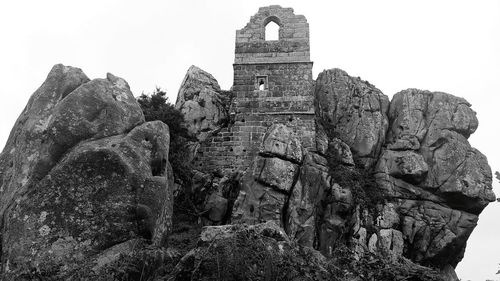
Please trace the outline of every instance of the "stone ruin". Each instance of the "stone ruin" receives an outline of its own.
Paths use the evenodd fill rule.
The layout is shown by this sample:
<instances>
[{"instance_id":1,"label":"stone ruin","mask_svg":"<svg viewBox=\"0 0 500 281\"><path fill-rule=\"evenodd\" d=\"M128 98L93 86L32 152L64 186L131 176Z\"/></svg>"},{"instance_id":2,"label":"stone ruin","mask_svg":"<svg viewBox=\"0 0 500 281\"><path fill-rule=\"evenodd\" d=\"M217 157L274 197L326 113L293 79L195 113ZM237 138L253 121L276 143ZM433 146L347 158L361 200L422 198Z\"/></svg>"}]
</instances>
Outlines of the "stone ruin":
<instances>
[{"instance_id":1,"label":"stone ruin","mask_svg":"<svg viewBox=\"0 0 500 281\"><path fill-rule=\"evenodd\" d=\"M231 91L221 91L215 79L209 74L194 66L190 68L180 89L176 106L188 116L187 121L199 141L192 143L195 167L202 182L213 182L204 207L208 215L207 224L243 223L256 224L272 221L285 230L287 234L301 245L313 247L328 257L339 244L348 243L360 255L364 252L379 252L395 259L404 256L420 264L437 266L454 280L453 268L462 258L467 239L476 225L478 214L495 198L491 188L491 171L484 156L466 141L478 126L476 115L466 100L444 93L408 89L395 94L392 101L373 85L338 69L325 70L314 80L310 58L309 27L305 16L294 14L293 9L269 5L260 9L243 28L236 31L234 81ZM232 173L239 173L239 192L236 198L228 198L224 185ZM265 40L266 25L272 21L279 26L279 40ZM364 199L360 199L356 185L369 185ZM214 110L204 111L209 104ZM374 201L370 208L365 201Z\"/></svg>"},{"instance_id":2,"label":"stone ruin","mask_svg":"<svg viewBox=\"0 0 500 281\"><path fill-rule=\"evenodd\" d=\"M200 170L209 171L215 168L232 171L249 167L258 153L266 130L273 124L285 124L296 133L306 149L313 148L315 134L314 117L313 94L311 90L313 86L312 69L313 62L310 62L309 26L305 17L301 15L295 15L292 8L282 8L278 6L271 6L258 9L258 13L252 17L247 25L236 33L234 71L234 82L231 93L232 99L228 113L230 125L200 144L195 162ZM279 40L271 41L265 41L265 29L267 24L272 21L280 26Z\"/></svg>"},{"instance_id":3,"label":"stone ruin","mask_svg":"<svg viewBox=\"0 0 500 281\"><path fill-rule=\"evenodd\" d=\"M369 253L382 255L389 261L403 260L417 280L458 280L453 269L462 258L468 238L475 227L480 213L495 197L491 189L492 173L485 156L471 146L467 139L478 127L476 114L466 100L445 93L408 89L395 94L391 101L376 87L339 69L324 70L313 80L309 41L309 26L304 16L294 14L292 8L262 7L236 35L233 88L229 91L222 90L213 76L194 66L189 69L179 90L176 107L184 114L189 132L193 137L186 160L194 165L192 185L186 186L197 199L195 203L205 228L189 249L183 248L192 225L173 223L176 177L169 162L169 127L159 121L147 122L126 81L109 73L105 79L90 79L78 68L55 65L40 88L34 93L18 119L0 156L1 280L146 280L244 280L330 280L343 274L351 280L374 280L344 267L333 273L326 257L333 257L340 245L348 246L355 260ZM270 21L279 25L279 40L265 41L265 27ZM435 273L438 279L426 278Z\"/></svg>"}]
</instances>

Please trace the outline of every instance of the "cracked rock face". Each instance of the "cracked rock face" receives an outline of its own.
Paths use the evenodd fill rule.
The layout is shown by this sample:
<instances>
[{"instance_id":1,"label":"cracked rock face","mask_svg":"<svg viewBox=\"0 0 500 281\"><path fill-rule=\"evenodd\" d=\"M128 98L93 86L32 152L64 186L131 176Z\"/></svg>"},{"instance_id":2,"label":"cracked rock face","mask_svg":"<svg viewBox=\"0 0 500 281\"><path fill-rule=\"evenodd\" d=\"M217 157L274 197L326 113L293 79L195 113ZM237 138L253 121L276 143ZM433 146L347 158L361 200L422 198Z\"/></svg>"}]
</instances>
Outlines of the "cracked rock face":
<instances>
[{"instance_id":1,"label":"cracked rock face","mask_svg":"<svg viewBox=\"0 0 500 281\"><path fill-rule=\"evenodd\" d=\"M393 227L402 232L405 245L404 255L420 263L436 265L441 268L454 267L462 258L467 239L476 225L479 214L495 197L491 189L491 171L486 159L480 152L470 146L467 139L476 129L479 124L475 113L466 100L444 93L423 91L415 89L409 89L396 94L391 102L389 112L390 126L387 139L375 170L377 184L393 202L400 221L399 227Z\"/></svg>"},{"instance_id":2,"label":"cracked rock face","mask_svg":"<svg viewBox=\"0 0 500 281\"><path fill-rule=\"evenodd\" d=\"M387 113L389 105L389 100L383 93L374 86L367 82L360 79L349 76L345 71L338 69L332 69L321 72L316 81L314 92L315 102L315 110L320 124L326 131L328 138L338 138L344 142L350 147L353 154L363 161L365 165L370 166L375 163L385 138L388 125Z\"/></svg>"},{"instance_id":3,"label":"cracked rock face","mask_svg":"<svg viewBox=\"0 0 500 281\"><path fill-rule=\"evenodd\" d=\"M106 79L89 80L80 69L56 64L43 84L34 94L13 128L6 147L0 156L0 181L2 185L0 195L2 222L2 270L4 278L12 280L30 279L33 272L40 274L63 279L77 273L80 269L101 259L99 255L112 246L140 237L159 245L163 244L171 227L172 203L172 178L170 165L168 161L169 127L159 121L144 123L144 116L124 79L108 74Z\"/></svg>"},{"instance_id":4,"label":"cracked rock face","mask_svg":"<svg viewBox=\"0 0 500 281\"><path fill-rule=\"evenodd\" d=\"M431 265L440 269L447 280L456 280L453 269L462 258L467 240L477 223L479 214L495 197L491 189L492 175L485 156L470 146L467 139L478 127L476 115L466 100L444 93L409 89L397 93L390 102L376 87L337 68L320 73L313 92L315 100L315 147L310 148L301 142L294 128L273 121L260 127L263 140L256 148L259 152L251 167L242 173L226 174L218 170L193 173L193 190L198 197L196 204L203 209L204 224L234 224L206 227L197 246L182 258L170 275L177 281L187 277L215 278L213 273L230 275L239 272L256 280L270 277L261 275L263 268L280 275L266 266L293 256L299 264L323 275L324 256L331 256L339 245L349 246L357 258L369 252L378 253L394 261L402 257L425 266ZM0 157L1 270L6 279L31 280L35 273L60 279L75 278L91 279L108 270L110 265L123 263L122 256L128 256L144 262L144 256L132 253L153 253L148 257L157 262L158 253L169 253L168 249L161 249L171 228L173 177L168 159L169 127L160 122L146 122L125 80L108 74L106 79L89 80L80 69L56 65L40 88L35 92L18 120ZM211 75L195 67L191 67L181 87L176 105L185 115L191 133L201 141L210 141L212 134L224 128L231 102ZM214 270L219 257L234 270L230 272ZM237 260L252 262L257 269L242 266ZM256 252L265 260L252 260ZM308 280L298 273L295 280ZM299 251L308 251L306 259Z\"/></svg>"},{"instance_id":5,"label":"cracked rock face","mask_svg":"<svg viewBox=\"0 0 500 281\"><path fill-rule=\"evenodd\" d=\"M180 87L176 103L176 108L180 110L184 115L188 131L200 141L204 140L211 134L221 128L222 124L228 119L228 97L223 94L217 81L212 75L195 66L191 66L188 70Z\"/></svg>"},{"instance_id":6,"label":"cracked rock face","mask_svg":"<svg viewBox=\"0 0 500 281\"><path fill-rule=\"evenodd\" d=\"M272 221L283 227L282 217L283 215L283 209L288 198L291 190L295 183L298 172L299 165L302 158L302 147L300 142L291 129L281 124L270 126L266 133L263 142L262 149L253 166L244 173L241 182L241 189L233 208L232 217L233 222L257 223L261 222Z\"/></svg>"},{"instance_id":7,"label":"cracked rock face","mask_svg":"<svg viewBox=\"0 0 500 281\"><path fill-rule=\"evenodd\" d=\"M473 213L478 215L487 204L495 199L491 187L492 175L485 156L470 146L467 139L476 129L478 125L476 115L466 100L445 93L424 91L413 89L409 89L396 94L392 100L390 110L391 128L388 133L387 148L388 153L395 153L391 151L402 151L406 153L414 153L415 157L423 158L428 168L427 176L417 185L440 195L451 207Z\"/></svg>"},{"instance_id":8,"label":"cracked rock face","mask_svg":"<svg viewBox=\"0 0 500 281\"><path fill-rule=\"evenodd\" d=\"M245 202L233 210L233 221L238 223L245 213L256 220L243 220L249 223L263 222L271 220L283 226L289 236L301 245L314 247L327 257L338 244L349 242L357 253L377 252L396 260L402 256L424 265L431 265L450 271L462 258L467 240L477 223L478 215L494 197L491 188L491 171L484 156L470 145L466 139L477 129L478 122L474 112L465 100L448 94L410 89L396 94L391 102L371 84L349 76L344 71L333 69L320 73L314 89L317 121L316 134L316 151L305 152L301 158L295 157L293 151L300 151L300 143L288 135L289 130L283 125L274 125L268 129L263 145L264 151L256 162L252 171L248 173L237 203ZM370 175L374 178L363 181L357 177Z\"/></svg>"}]
</instances>

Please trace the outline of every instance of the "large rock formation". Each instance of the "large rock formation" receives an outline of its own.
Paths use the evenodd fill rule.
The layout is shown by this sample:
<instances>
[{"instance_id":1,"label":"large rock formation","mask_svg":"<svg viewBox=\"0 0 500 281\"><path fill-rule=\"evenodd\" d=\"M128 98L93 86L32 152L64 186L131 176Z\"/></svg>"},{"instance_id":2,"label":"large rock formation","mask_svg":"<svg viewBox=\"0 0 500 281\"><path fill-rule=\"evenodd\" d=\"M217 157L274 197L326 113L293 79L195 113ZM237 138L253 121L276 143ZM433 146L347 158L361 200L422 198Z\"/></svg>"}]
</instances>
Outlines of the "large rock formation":
<instances>
[{"instance_id":1,"label":"large rock formation","mask_svg":"<svg viewBox=\"0 0 500 281\"><path fill-rule=\"evenodd\" d=\"M321 72L316 81L314 93L315 101L315 108L318 121L325 133L330 139L339 138L349 146L354 154L368 166L376 162L382 145L384 141L388 125L387 111L389 104L388 98L379 90L369 83L360 79L349 76L345 71L338 69L332 69Z\"/></svg>"},{"instance_id":2,"label":"large rock formation","mask_svg":"<svg viewBox=\"0 0 500 281\"><path fill-rule=\"evenodd\" d=\"M447 94L410 89L397 93L391 101L374 86L339 69L332 69L320 73L314 88L316 123L316 147L306 150L293 130L285 124L269 124L252 166L245 171L239 181L239 194L232 209L228 208L231 223L261 223L271 221L282 227L290 238L301 245L318 249L324 256L331 256L340 245L348 245L359 259L370 253L385 255L395 262L403 257L424 265L431 265L443 270L443 276L453 276L452 268L461 260L467 239L476 225L478 215L494 197L491 188L491 171L484 156L469 145L467 139L477 127L478 122L475 113L464 99Z\"/></svg>"},{"instance_id":3,"label":"large rock formation","mask_svg":"<svg viewBox=\"0 0 500 281\"><path fill-rule=\"evenodd\" d=\"M491 189L491 171L484 156L470 145L466 139L477 129L478 122L476 115L466 100L444 93L409 89L396 94L391 102L389 113L390 125L386 142L375 171L378 186L384 190L385 196L394 203L391 208L396 221L382 228L397 228L401 233L405 243L405 254L417 262L436 265L443 268L449 264L454 267L461 259L465 249L466 241L477 223L477 216L489 202L494 201L495 197Z\"/></svg>"},{"instance_id":4,"label":"large rock formation","mask_svg":"<svg viewBox=\"0 0 500 281\"><path fill-rule=\"evenodd\" d=\"M251 169L247 170L241 181L241 189L234 205L232 216L234 222L256 223L269 221L273 221L279 225L284 226L282 222L283 213L286 202L295 183L296 178L303 155L301 144L296 135L288 128L284 125L273 125L269 129L264 138L260 154Z\"/></svg>"},{"instance_id":5,"label":"large rock formation","mask_svg":"<svg viewBox=\"0 0 500 281\"><path fill-rule=\"evenodd\" d=\"M476 214L480 213L489 202L493 201L495 197L491 189L492 175L485 156L468 144L467 139L476 129L478 124L475 112L470 108L470 104L463 99L444 93L437 92L433 93L414 89L409 89L396 94L392 100L389 115L391 126L382 159L397 159L398 163L393 163L386 161L381 161L377 171L388 173L395 178L402 179L440 196L445 199L446 203L454 208Z\"/></svg>"},{"instance_id":6,"label":"large rock formation","mask_svg":"<svg viewBox=\"0 0 500 281\"><path fill-rule=\"evenodd\" d=\"M133 280L145 277L160 280L231 280L237 276L244 280L266 280L280 278L288 280L326 280L334 276L357 280L384 280L416 278L411 280L456 280L453 269L462 258L468 238L476 225L480 213L495 197L491 189L492 175L485 156L470 146L467 139L478 127L476 115L465 100L448 94L410 89L397 93L391 101L371 84L337 69L322 71L309 94L314 98L315 112L301 111L287 117L286 112L258 112L255 116L270 115L260 121L238 120L246 125L233 127L230 118L235 106L210 74L195 67L190 68L182 84L176 106L184 113L189 131L197 140L191 143L194 148L186 160L218 155L211 165L195 167L185 199L201 224L207 225L195 247L192 232L188 238L182 235L183 224L177 228L182 243L194 245L180 253L176 243L168 244L173 212L173 174L168 160L170 136L168 126L159 121L146 122L139 106L125 81L110 74L104 79L89 80L80 69L56 64L43 84L33 95L15 125L0 158L1 269L3 280L62 279L85 280ZM313 141L301 134L299 124L315 124ZM246 148L257 152L240 161L234 161ZM256 94L256 99L272 92L265 90ZM426 265L441 270L440 277ZM199 144L211 144L197 151ZM245 134L232 134L241 129Z\"/></svg>"},{"instance_id":7,"label":"large rock formation","mask_svg":"<svg viewBox=\"0 0 500 281\"><path fill-rule=\"evenodd\" d=\"M95 79L90 81L80 69L59 65L55 65L43 85L33 94L27 106L15 124L5 148L0 156L0 204L2 248L1 261L3 280L32 280L41 276L58 280L77 276L82 279L99 272L99 268L93 265L103 264L103 257L110 248L141 238L159 246L164 244L171 227L172 205L172 179L170 166L168 162L169 144L169 127L159 121L144 123L143 115L125 80L108 74L106 79ZM119 257L119 250L114 259Z\"/></svg>"}]
</instances>

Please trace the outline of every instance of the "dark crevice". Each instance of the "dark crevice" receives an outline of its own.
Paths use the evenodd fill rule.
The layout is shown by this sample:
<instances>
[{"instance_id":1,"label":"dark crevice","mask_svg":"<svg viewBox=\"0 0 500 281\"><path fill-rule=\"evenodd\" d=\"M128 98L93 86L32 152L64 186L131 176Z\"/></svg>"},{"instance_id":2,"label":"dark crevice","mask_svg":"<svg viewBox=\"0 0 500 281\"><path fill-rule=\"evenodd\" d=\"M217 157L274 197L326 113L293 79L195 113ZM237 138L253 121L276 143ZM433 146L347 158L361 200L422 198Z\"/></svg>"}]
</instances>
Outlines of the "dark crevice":
<instances>
[{"instance_id":1,"label":"dark crevice","mask_svg":"<svg viewBox=\"0 0 500 281\"><path fill-rule=\"evenodd\" d=\"M165 170L167 162L167 160L163 158L159 159L153 159L151 162L151 168L152 176L164 176L165 174Z\"/></svg>"},{"instance_id":2,"label":"dark crevice","mask_svg":"<svg viewBox=\"0 0 500 281\"><path fill-rule=\"evenodd\" d=\"M282 160L290 162L294 164L301 165L302 163L298 161L297 160L280 154L269 152L259 152L259 156L261 156L265 158L278 158Z\"/></svg>"},{"instance_id":3,"label":"dark crevice","mask_svg":"<svg viewBox=\"0 0 500 281\"><path fill-rule=\"evenodd\" d=\"M287 195L284 206L283 206L281 214L282 214L281 219L282 224L288 235L288 228L289 226L286 219L287 219L288 215L288 209L290 204L290 200L292 196L293 192L296 187L297 183L299 180L301 172L301 167L299 167L296 172L294 176L293 182L292 182L290 190Z\"/></svg>"}]
</instances>

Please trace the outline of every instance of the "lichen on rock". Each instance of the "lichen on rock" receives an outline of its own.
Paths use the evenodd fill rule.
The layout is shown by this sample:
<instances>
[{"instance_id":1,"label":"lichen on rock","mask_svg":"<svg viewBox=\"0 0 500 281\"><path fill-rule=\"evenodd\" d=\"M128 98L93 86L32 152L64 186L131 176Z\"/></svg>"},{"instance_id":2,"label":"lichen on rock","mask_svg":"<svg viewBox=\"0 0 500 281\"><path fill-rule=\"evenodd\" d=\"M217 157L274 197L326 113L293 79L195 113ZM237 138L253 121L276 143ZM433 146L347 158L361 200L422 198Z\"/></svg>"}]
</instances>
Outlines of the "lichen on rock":
<instances>
[{"instance_id":1,"label":"lichen on rock","mask_svg":"<svg viewBox=\"0 0 500 281\"><path fill-rule=\"evenodd\" d=\"M126 81L111 74L104 79L89 79L80 69L61 65L54 66L43 85L34 93L14 126L0 158L1 273L3 280L408 280L457 280L454 268L462 259L467 240L476 226L480 213L495 197L491 189L492 175L486 157L468 143L468 138L478 127L477 115L466 100L446 93L409 89L396 93L391 100L373 85L338 69L324 70L314 81L309 53L309 35L307 19L290 9L275 5L261 8L245 27L236 32L234 83L232 91L223 91L213 76L197 67L190 67L179 89L176 106L184 115L191 139L186 145L191 148L185 157L188 177L175 176L168 160L171 133L168 126L159 121L147 122ZM263 28L270 20L280 22L280 38L276 41L263 41Z\"/></svg>"},{"instance_id":2,"label":"lichen on rock","mask_svg":"<svg viewBox=\"0 0 500 281\"><path fill-rule=\"evenodd\" d=\"M56 64L40 89L36 91L13 129L7 145L0 157L3 163L16 162L16 165L2 165L2 271L4 278L29 279L37 275L66 279L83 264L90 264L98 260L99 253L117 244L139 237L146 239L159 246L164 244L171 227L172 205L172 173L168 162L169 144L169 127L160 121L144 123L144 118L136 101L124 80L108 73L107 79L90 80L78 69ZM48 119L43 130L33 121ZM10 153L17 144L27 149L18 149ZM26 155L36 150L35 157Z\"/></svg>"}]
</instances>

